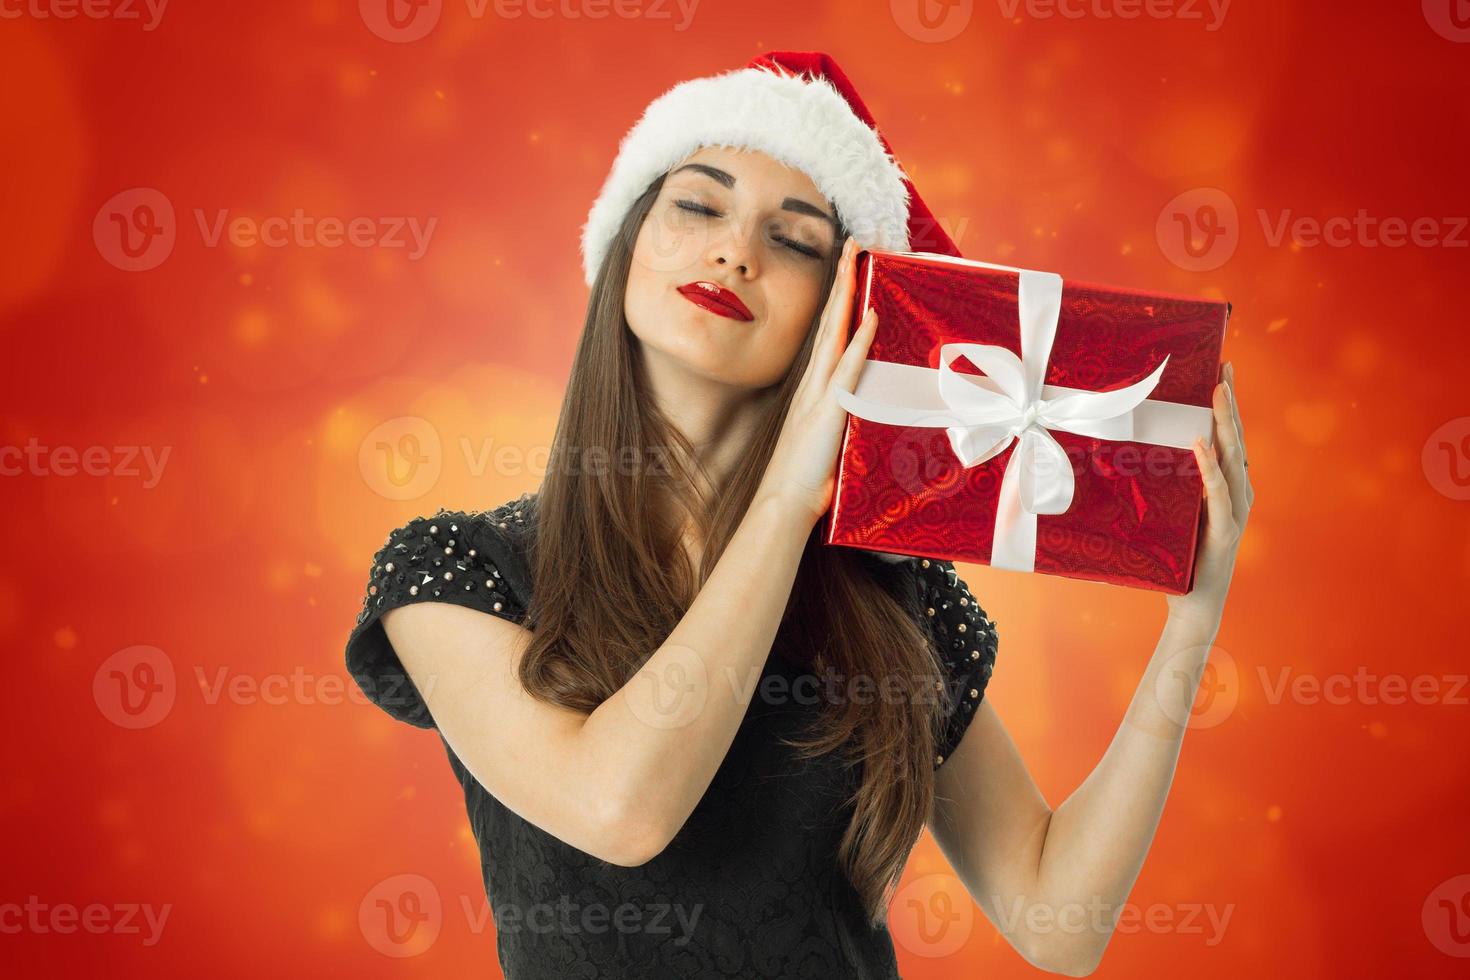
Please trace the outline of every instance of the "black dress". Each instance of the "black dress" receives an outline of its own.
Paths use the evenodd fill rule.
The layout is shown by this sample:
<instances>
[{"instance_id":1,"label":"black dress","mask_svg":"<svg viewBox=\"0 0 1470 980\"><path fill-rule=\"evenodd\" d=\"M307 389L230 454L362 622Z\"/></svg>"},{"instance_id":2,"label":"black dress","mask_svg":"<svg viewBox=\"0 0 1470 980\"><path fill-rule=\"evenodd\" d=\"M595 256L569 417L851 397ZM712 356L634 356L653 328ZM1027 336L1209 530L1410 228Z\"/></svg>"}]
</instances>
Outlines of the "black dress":
<instances>
[{"instance_id":1,"label":"black dress","mask_svg":"<svg viewBox=\"0 0 1470 980\"><path fill-rule=\"evenodd\" d=\"M816 688L771 682L768 689L786 696L752 696L745 719L706 793L668 847L645 865L631 868L604 862L563 842L509 810L481 787L445 742L450 767L462 786L497 932L498 958L507 980L585 980L758 977L893 980L899 976L889 929L872 929L835 855L852 808L842 804L859 777L832 759L801 760L772 736L795 733L817 698L796 696ZM395 529L374 560L364 605L346 648L347 667L367 696L398 720L431 729L434 721L387 639L378 618L390 608L417 601L448 601L521 623L532 593L526 546L535 527L536 497L530 493L485 513L442 512ZM946 701L954 705L935 766L956 748L985 691L997 650L993 626L947 561L911 559L888 561L871 556L872 567L926 624L950 680ZM793 681L800 673L779 650L772 650L764 674Z\"/></svg>"}]
</instances>

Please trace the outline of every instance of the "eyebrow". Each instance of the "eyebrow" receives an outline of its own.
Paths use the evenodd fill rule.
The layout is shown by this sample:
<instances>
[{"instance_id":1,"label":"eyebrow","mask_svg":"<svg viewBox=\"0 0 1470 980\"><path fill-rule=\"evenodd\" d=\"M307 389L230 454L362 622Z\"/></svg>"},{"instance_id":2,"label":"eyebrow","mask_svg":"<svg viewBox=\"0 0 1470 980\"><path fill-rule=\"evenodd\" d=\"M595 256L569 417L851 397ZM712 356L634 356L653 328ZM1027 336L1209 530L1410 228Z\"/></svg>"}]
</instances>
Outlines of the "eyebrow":
<instances>
[{"instance_id":1,"label":"eyebrow","mask_svg":"<svg viewBox=\"0 0 1470 980\"><path fill-rule=\"evenodd\" d=\"M782 202L781 208L791 212L804 214L823 219L828 222L835 234L837 230L837 223L834 217L821 209L803 200L787 196ZM709 176L727 188L732 188L737 179L730 173L715 167L697 163L690 163L676 169L672 174L677 174L686 170L691 170Z\"/></svg>"}]
</instances>

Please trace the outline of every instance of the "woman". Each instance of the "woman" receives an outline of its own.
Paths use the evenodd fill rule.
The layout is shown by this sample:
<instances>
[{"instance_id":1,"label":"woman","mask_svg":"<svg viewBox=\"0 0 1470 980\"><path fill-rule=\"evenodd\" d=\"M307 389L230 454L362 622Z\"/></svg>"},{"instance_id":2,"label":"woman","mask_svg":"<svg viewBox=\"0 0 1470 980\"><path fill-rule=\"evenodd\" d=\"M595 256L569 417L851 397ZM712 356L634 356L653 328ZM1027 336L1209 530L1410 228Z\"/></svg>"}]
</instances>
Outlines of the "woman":
<instances>
[{"instance_id":1,"label":"woman","mask_svg":"<svg viewBox=\"0 0 1470 980\"><path fill-rule=\"evenodd\" d=\"M484 512L439 512L394 530L376 558L363 611L348 643L348 667L367 693L395 718L439 731L466 796L507 977L898 977L885 909L911 848L926 823L976 902L1026 959L1047 970L1081 976L1096 966L1112 929L1039 929L1015 904L1120 908L1138 872L1162 810L1194 685L1164 705L1152 693L1164 661L1197 679L1219 621L1250 494L1229 385L1217 390L1215 418L1224 471L1211 450L1196 449L1208 496L1208 528L1191 594L1168 597L1169 620L1123 726L1091 777L1054 812L1042 797L984 692L998 651L994 626L949 563L821 545L817 523L830 505L846 415L833 390L853 390L877 324L871 312L848 340L858 247L921 248L915 229L929 214L840 70L825 56L778 53L739 71L683 84L654 102L628 137L583 231L584 267L592 292L546 479L538 491Z\"/></svg>"}]
</instances>

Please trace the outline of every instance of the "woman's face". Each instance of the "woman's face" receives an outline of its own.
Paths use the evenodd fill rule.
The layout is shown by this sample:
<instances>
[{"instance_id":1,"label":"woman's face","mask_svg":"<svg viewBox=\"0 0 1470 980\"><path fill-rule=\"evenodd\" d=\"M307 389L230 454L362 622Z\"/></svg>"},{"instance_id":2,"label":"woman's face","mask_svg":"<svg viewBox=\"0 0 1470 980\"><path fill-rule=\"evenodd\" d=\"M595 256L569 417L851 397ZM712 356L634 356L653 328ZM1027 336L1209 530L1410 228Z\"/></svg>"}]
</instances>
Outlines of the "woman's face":
<instances>
[{"instance_id":1,"label":"woman's face","mask_svg":"<svg viewBox=\"0 0 1470 980\"><path fill-rule=\"evenodd\" d=\"M835 210L803 172L782 164L762 152L705 146L672 169L643 223L634 247L623 311L647 358L667 361L684 370L724 384L755 389L776 385L787 373L825 299L821 288L838 245ZM749 319L723 315L687 298L685 292L719 295L711 286L732 292L749 312Z\"/></svg>"}]
</instances>

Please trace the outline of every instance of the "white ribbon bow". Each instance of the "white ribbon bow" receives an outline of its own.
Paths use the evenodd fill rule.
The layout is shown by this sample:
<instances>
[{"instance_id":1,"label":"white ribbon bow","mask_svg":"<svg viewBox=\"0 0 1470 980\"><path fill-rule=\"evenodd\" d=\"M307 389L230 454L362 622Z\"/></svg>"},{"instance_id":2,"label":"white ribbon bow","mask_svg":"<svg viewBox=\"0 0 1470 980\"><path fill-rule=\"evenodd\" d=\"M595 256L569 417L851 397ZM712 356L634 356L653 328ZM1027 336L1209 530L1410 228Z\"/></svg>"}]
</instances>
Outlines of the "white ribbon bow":
<instances>
[{"instance_id":1,"label":"white ribbon bow","mask_svg":"<svg viewBox=\"0 0 1470 980\"><path fill-rule=\"evenodd\" d=\"M1075 477L1069 457L1049 429L1115 441L1141 441L1189 449L1196 434L1210 438L1210 409L1168 402L1147 402L1169 361L1167 355L1147 377L1123 388L1103 393L1043 384L1061 311L1062 278L1055 274L949 258L953 262L1020 273L1018 300L1022 357L1001 346L952 342L941 346L939 369L868 360L855 392L837 391L837 399L852 415L887 424L947 429L950 445L964 467L989 461L1019 439L1002 477L991 565L1034 572L1038 514L1064 514L1074 501ZM951 361L962 354L985 373L985 379L953 370Z\"/></svg>"}]
</instances>

